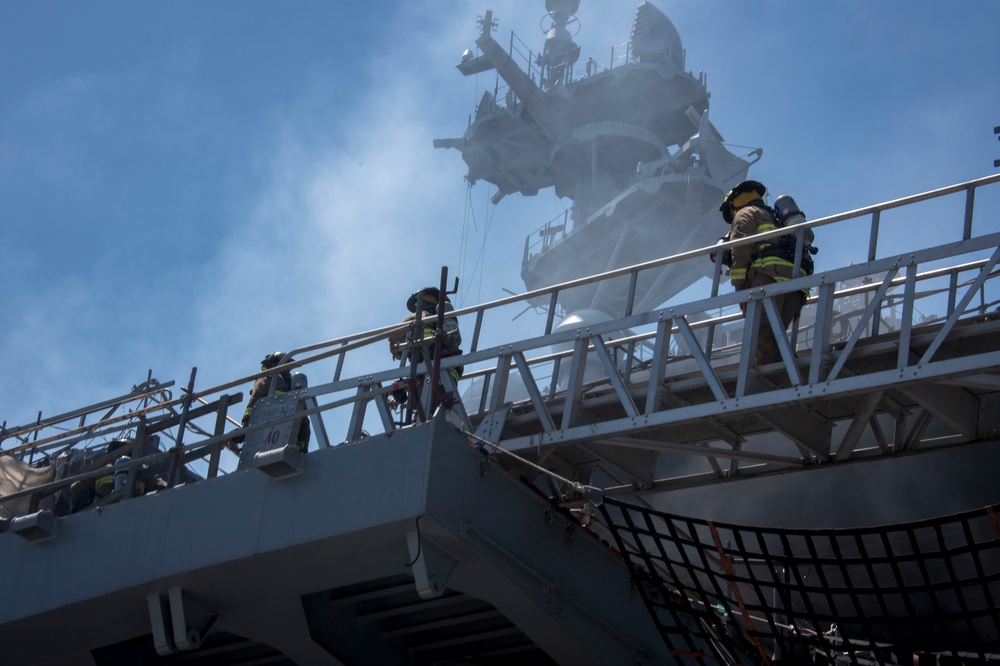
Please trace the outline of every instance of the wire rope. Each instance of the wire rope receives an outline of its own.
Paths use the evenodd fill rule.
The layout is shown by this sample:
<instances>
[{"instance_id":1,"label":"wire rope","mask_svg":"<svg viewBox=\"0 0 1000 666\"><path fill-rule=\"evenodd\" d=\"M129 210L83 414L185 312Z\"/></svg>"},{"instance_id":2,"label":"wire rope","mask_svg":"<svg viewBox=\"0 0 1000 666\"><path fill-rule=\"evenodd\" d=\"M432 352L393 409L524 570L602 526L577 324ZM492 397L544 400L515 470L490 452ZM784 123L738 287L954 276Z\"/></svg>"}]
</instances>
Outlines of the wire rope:
<instances>
[{"instance_id":1,"label":"wire rope","mask_svg":"<svg viewBox=\"0 0 1000 666\"><path fill-rule=\"evenodd\" d=\"M603 489L571 480L543 467L475 434L463 429L463 433L470 439L480 444L491 447L495 452L502 453L542 473L569 486L582 495L588 493L591 495L603 496L604 492Z\"/></svg>"}]
</instances>

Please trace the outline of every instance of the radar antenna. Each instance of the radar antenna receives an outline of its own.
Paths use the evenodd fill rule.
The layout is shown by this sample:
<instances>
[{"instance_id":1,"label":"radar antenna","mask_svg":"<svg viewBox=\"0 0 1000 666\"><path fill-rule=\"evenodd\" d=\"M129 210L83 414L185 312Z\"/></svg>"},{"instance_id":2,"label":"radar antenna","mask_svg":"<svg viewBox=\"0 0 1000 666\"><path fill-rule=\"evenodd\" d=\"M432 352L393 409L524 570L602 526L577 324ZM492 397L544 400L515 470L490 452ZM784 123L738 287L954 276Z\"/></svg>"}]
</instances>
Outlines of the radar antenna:
<instances>
[{"instance_id":1,"label":"radar antenna","mask_svg":"<svg viewBox=\"0 0 1000 666\"><path fill-rule=\"evenodd\" d=\"M572 66L579 58L580 48L574 41L568 26L574 25L578 34L581 25L575 15L581 0L546 0L547 17L553 21L548 29L541 28L546 37L543 51L536 60L536 64L543 70L544 88L549 89L567 83L571 77ZM541 21L546 21L544 16Z\"/></svg>"}]
</instances>

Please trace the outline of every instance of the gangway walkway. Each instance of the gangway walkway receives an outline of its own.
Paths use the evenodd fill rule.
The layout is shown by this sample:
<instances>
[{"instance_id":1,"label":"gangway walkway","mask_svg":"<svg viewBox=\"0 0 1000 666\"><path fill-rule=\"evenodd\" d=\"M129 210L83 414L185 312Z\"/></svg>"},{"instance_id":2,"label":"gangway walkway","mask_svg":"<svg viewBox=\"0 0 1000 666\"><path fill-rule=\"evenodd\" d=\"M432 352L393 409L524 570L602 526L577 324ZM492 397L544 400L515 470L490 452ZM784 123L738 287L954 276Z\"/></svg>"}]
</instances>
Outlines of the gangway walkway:
<instances>
[{"instance_id":1,"label":"gangway walkway","mask_svg":"<svg viewBox=\"0 0 1000 666\"><path fill-rule=\"evenodd\" d=\"M262 505L294 503L288 489L271 492L237 469L256 467L271 480L308 473L310 455L317 470L335 470L344 486L359 483L332 462L338 450L373 472L387 454L363 455L367 439L387 453L394 435L411 456L418 445L455 479L464 463L436 446L433 431L412 426L442 427L428 387L438 380L452 399L446 419L481 458L479 477L503 467L534 493L522 512L529 517L539 497L598 536L622 538L612 516L599 517L595 504L649 503L670 492L779 474L797 474L948 450L981 451L996 444L1000 356L998 269L1000 258L999 175L808 222L753 238L698 250L455 311L469 347L463 355L422 363L422 405L407 422L391 395L415 375L407 359L431 341L412 344L401 362L372 373L373 359L389 359L387 340L407 325L389 326L293 350L290 364L207 389L196 388L196 369L179 395L150 375L126 395L81 409L0 430L0 527L33 543L53 539L68 507L70 485L106 474L115 457L128 453L126 482L98 504L128 500L137 490L133 481L158 472L170 487L191 484L176 500L194 512L193 498L211 496L213 484L252 493ZM530 613L554 599L593 595L585 580L569 592L552 583L559 569L515 536L522 530L498 509L485 510L472 522L455 511L459 489L415 490L374 474L362 486L380 512L379 484L406 501L371 534L390 545L405 534L416 564L425 538L406 521L435 505L440 513L426 525L440 546L422 574L412 571L422 598L440 597L454 561L440 554L468 547L469 534L479 535L478 556L533 589L545 581ZM709 264L710 253L784 233L796 233L800 250L806 229L812 229L823 249L816 274L756 289L729 294L721 264ZM705 298L634 312L640 276L678 262L699 262L709 277ZM627 286L625 309L603 322L570 328L557 326L562 299L576 289L616 281ZM614 619L579 604L563 628L594 641L610 653L647 650ZM314 383L260 402L245 429L230 413L248 382L275 371L303 371ZM684 612L667 631L700 622L686 645L703 655L721 640L705 614ZM801 288L812 296L789 335L781 329L773 298ZM754 367L757 323L775 328L782 362ZM201 640L156 634L162 598L151 593L149 611L158 652L193 649ZM501 613L515 624L478 633L484 641L531 627L529 617L510 607ZM514 325L526 307L543 312L544 331L527 336ZM529 635L546 653L586 654L592 643L565 644ZM474 597L499 605L509 592L478 582L463 589ZM635 532L618 549L631 558L661 535ZM294 446L295 423L310 418L314 441L306 455ZM261 561L250 529L237 533L242 563ZM260 543L284 533L289 521L277 514L261 524ZM509 505L509 482L490 491L494 508ZM337 516L324 530L360 529L350 516ZM186 603L178 586L167 604L183 619ZM308 485L318 502L328 495L327 484L313 476ZM681 454L695 464L676 469L660 461ZM392 461L400 479L413 474L403 457ZM129 443L116 453L105 452L105 443L119 437ZM395 591L401 583L383 570L377 579ZM348 532L329 533L330 544L349 543ZM833 239L867 238L840 251ZM204 566L199 573L209 587L219 574ZM585 556L608 565L605 546ZM632 603L617 587L599 593L618 594L622 609ZM159 584L155 558L146 585ZM246 437L237 463L233 438ZM317 612L327 613L328 593L322 592ZM460 366L465 370L457 385L448 370ZM320 651L316 636L300 649ZM302 628L292 626L286 639L294 642ZM213 505L212 515L221 520L226 510ZM539 525L538 540L554 538ZM312 552L308 538L295 552ZM967 613L960 620L976 623L980 616ZM509 535L503 545L490 530Z\"/></svg>"},{"instance_id":2,"label":"gangway walkway","mask_svg":"<svg viewBox=\"0 0 1000 666\"><path fill-rule=\"evenodd\" d=\"M573 460L585 458L621 482L604 486L604 494L632 496L701 484L980 442L994 436L993 400L1000 383L1000 330L996 265L1000 257L1000 224L995 213L1000 177L994 176L773 231L763 237L813 229L824 248L815 275L730 294L717 263L710 290L715 296L645 312L632 312L633 292L618 319L563 331L555 326L561 295L593 282L618 280L635 285L640 274L676 262L708 262L708 253L748 242L733 242L455 311L470 347L464 355L441 360L441 382L459 398L453 408L470 434L575 480L591 482L595 466L574 467ZM222 451L234 432L227 409L242 398L234 390L267 373L258 373L211 389L195 390L195 372L179 398L150 378L130 394L89 408L15 427L3 423L3 454L29 461L108 438L126 429L163 434L165 448L132 465L204 460L207 477L226 469ZM356 359L387 358L386 338L400 326L389 326L291 351L298 361L281 367L333 379L279 397L298 406L285 419L310 417L320 447L355 442L379 431L391 432L402 426L389 398L394 384L407 381L408 367L348 373ZM746 308L746 321L775 326L774 296L801 288L812 294L795 332L777 335L783 362L762 368L754 368L755 326L741 326L740 305ZM546 323L542 335L493 343L526 305L543 308ZM905 221L895 229L909 230L920 220L935 232L933 244L910 248L880 230L890 213ZM867 237L863 261L836 267L823 261L835 237ZM656 455L679 452L705 462L701 473L654 477ZM466 370L457 387L445 370L461 364ZM928 322L917 313L938 307L942 315ZM924 436L932 420L936 428L933 439ZM253 424L247 434L267 428L267 424ZM937 203L957 204L946 214Z\"/></svg>"}]
</instances>

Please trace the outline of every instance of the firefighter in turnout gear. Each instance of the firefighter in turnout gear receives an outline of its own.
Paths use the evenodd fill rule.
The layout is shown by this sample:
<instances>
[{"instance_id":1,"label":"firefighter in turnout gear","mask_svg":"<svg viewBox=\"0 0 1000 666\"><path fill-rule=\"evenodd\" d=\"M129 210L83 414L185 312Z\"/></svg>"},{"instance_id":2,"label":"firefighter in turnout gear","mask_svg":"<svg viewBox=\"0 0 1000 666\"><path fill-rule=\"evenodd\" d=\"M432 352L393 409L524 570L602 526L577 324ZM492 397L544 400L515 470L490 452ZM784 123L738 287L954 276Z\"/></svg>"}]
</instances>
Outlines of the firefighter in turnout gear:
<instances>
[{"instance_id":1,"label":"firefighter in turnout gear","mask_svg":"<svg viewBox=\"0 0 1000 666\"><path fill-rule=\"evenodd\" d=\"M732 248L731 284L736 291L763 286L792 279L794 265L772 239ZM737 185L728 193L720 207L724 220L731 225L730 240L735 240L770 231L778 228L771 208L764 203L765 186L757 181L748 180ZM773 330L762 312L756 354L756 365L760 366L781 361L781 356ZM806 292L796 291L776 297L775 302L785 330L799 314L805 302Z\"/></svg>"},{"instance_id":2,"label":"firefighter in turnout gear","mask_svg":"<svg viewBox=\"0 0 1000 666\"><path fill-rule=\"evenodd\" d=\"M116 490L122 490L127 483L129 456L121 454L114 463L109 463L104 466L106 473L100 476L76 481L70 485L71 512L76 512L95 504L101 500L108 497ZM143 464L136 475L132 492L132 496L140 496L152 491L166 489L167 483L157 474L146 473L147 466ZM130 439L115 439L108 443L105 454L109 456L133 443Z\"/></svg>"},{"instance_id":3,"label":"firefighter in turnout gear","mask_svg":"<svg viewBox=\"0 0 1000 666\"><path fill-rule=\"evenodd\" d=\"M407 301L407 308L411 313L403 321L412 325L409 329L402 329L389 337L389 347L394 358L398 360L402 359L404 345L419 340L433 341L436 336L438 328L438 318L437 309L442 297L439 289L435 287L428 287L412 294ZM441 337L441 359L462 354L460 346L462 341L457 318L448 316L454 309L448 297L443 296L445 314L441 327L444 334ZM400 405L407 403L407 387L402 383L394 387L392 395L395 402ZM456 385L463 371L461 366L448 369L448 373ZM435 345L427 344L429 360L433 360L435 352ZM420 331L416 330L413 325L419 312L420 318ZM423 382L423 372L417 375L418 384ZM414 361L421 363L420 357L414 357Z\"/></svg>"},{"instance_id":4,"label":"firefighter in turnout gear","mask_svg":"<svg viewBox=\"0 0 1000 666\"><path fill-rule=\"evenodd\" d=\"M293 388L292 374L288 371L282 372L258 378L255 382L251 390L247 406L242 419L242 425L245 429L249 424L252 411L256 403L263 398L269 395L272 378L276 380L275 394L284 393ZM276 351L264 357L261 362L261 371L269 370L278 366L293 362L293 358L280 351ZM304 454L307 450L311 432L308 417L303 417L300 422L296 443ZM237 443L242 443L244 438L239 436L233 439Z\"/></svg>"}]
</instances>

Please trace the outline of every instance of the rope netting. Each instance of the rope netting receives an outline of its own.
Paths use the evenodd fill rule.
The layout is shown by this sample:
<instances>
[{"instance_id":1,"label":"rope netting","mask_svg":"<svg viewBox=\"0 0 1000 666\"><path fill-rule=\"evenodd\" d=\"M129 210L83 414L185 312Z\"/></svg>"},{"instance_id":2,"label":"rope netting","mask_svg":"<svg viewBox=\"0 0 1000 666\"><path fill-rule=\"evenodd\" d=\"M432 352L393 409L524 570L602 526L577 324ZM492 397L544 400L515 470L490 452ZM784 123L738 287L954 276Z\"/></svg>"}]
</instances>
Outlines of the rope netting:
<instances>
[{"instance_id":1,"label":"rope netting","mask_svg":"<svg viewBox=\"0 0 1000 666\"><path fill-rule=\"evenodd\" d=\"M929 663L979 664L1000 657L1000 532L994 506L953 516L898 525L847 529L783 529L739 526L681 517L607 498L601 508L634 581L672 654L687 654L701 641L729 644L718 655L698 657L704 663L726 661L724 652L747 655L753 663L913 664L914 655L925 655ZM693 629L687 615L699 620Z\"/></svg>"}]
</instances>

